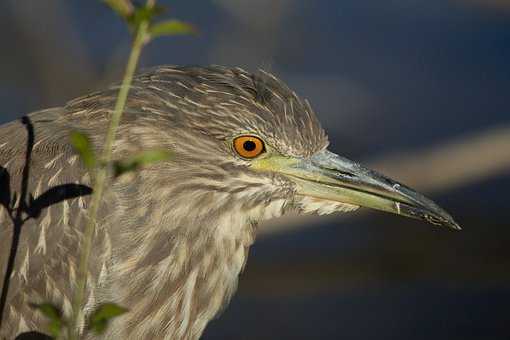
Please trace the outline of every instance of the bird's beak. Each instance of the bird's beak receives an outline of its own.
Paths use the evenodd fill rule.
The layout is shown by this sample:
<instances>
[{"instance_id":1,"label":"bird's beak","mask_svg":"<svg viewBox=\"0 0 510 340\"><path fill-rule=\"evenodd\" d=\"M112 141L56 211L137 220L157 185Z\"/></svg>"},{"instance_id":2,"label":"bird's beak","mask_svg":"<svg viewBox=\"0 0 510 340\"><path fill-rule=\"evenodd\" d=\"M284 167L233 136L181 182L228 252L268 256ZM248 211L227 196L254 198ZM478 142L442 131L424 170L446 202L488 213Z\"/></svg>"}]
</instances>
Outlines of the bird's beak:
<instances>
[{"instance_id":1,"label":"bird's beak","mask_svg":"<svg viewBox=\"0 0 510 340\"><path fill-rule=\"evenodd\" d=\"M297 194L307 196L365 207L423 220L433 224L445 226L459 230L461 229L451 216L429 199L409 188L403 185L347 159L325 150L305 159L290 158L278 156L269 157L253 163L255 168L278 172L286 176L297 184Z\"/></svg>"}]
</instances>

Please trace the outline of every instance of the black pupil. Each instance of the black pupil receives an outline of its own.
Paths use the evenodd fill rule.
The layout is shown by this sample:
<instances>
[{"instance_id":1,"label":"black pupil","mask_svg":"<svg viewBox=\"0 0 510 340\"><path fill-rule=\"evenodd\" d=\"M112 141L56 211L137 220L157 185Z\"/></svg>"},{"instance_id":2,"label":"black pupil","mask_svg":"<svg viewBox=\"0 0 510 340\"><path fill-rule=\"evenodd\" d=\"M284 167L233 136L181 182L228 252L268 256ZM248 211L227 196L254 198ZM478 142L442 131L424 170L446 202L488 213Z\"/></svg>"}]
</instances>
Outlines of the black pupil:
<instances>
[{"instance_id":1,"label":"black pupil","mask_svg":"<svg viewBox=\"0 0 510 340\"><path fill-rule=\"evenodd\" d=\"M245 141L243 144L243 148L247 151L252 151L256 149L256 143L252 141Z\"/></svg>"}]
</instances>

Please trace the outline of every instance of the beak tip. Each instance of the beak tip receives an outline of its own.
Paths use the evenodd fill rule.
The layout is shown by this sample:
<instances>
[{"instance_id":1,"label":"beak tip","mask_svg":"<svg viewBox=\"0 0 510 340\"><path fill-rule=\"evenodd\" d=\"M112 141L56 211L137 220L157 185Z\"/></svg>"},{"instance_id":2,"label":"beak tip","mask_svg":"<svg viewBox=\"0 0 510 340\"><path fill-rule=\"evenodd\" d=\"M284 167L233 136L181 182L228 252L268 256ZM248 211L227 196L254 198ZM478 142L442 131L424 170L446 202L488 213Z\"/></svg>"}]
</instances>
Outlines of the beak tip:
<instances>
[{"instance_id":1,"label":"beak tip","mask_svg":"<svg viewBox=\"0 0 510 340\"><path fill-rule=\"evenodd\" d=\"M462 227L452 218L448 214L448 218L444 218L439 220L440 221L437 220L434 222L430 220L429 221L429 222L434 224L438 224L442 226L448 227L450 229L457 231L461 231L462 229ZM439 222L440 223L435 223L435 222Z\"/></svg>"},{"instance_id":2,"label":"beak tip","mask_svg":"<svg viewBox=\"0 0 510 340\"><path fill-rule=\"evenodd\" d=\"M456 222L452 220L449 225L449 227L457 231L461 231L462 229L462 227Z\"/></svg>"},{"instance_id":3,"label":"beak tip","mask_svg":"<svg viewBox=\"0 0 510 340\"><path fill-rule=\"evenodd\" d=\"M457 231L461 231L462 229L462 227L452 218L448 214L448 218L445 218L433 221L429 219L428 221L433 224L436 224L442 226L447 227L450 229Z\"/></svg>"},{"instance_id":4,"label":"beak tip","mask_svg":"<svg viewBox=\"0 0 510 340\"><path fill-rule=\"evenodd\" d=\"M445 226L456 231L461 231L462 229L462 228L457 222L453 221L448 221L450 222L444 223L444 227Z\"/></svg>"}]
</instances>

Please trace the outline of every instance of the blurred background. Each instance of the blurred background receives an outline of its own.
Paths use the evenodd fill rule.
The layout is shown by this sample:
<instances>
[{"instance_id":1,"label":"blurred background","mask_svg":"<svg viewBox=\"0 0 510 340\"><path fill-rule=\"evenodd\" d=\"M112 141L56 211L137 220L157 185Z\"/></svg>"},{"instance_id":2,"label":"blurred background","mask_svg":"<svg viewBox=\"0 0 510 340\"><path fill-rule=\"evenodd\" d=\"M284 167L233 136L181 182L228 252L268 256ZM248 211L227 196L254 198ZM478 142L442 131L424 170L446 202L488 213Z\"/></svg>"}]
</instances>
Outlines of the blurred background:
<instances>
[{"instance_id":1,"label":"blurred background","mask_svg":"<svg viewBox=\"0 0 510 340\"><path fill-rule=\"evenodd\" d=\"M164 64L221 64L242 67L252 71L262 67L282 78L302 96L308 98L330 136L332 151L366 164L426 193L456 217L465 230L456 233L395 216L361 210L353 214L324 217L288 217L263 225L256 245L252 248L246 271L241 276L239 291L224 314L208 326L203 339L510 339L510 12L510 0L343 0L339 1L273 0L159 1L170 8L170 15L194 23L202 31L199 37L162 38L147 46L142 57L142 67ZM35 110L64 104L69 99L103 87L121 78L131 41L123 23L98 0L1 0L0 5L0 124Z\"/></svg>"}]
</instances>

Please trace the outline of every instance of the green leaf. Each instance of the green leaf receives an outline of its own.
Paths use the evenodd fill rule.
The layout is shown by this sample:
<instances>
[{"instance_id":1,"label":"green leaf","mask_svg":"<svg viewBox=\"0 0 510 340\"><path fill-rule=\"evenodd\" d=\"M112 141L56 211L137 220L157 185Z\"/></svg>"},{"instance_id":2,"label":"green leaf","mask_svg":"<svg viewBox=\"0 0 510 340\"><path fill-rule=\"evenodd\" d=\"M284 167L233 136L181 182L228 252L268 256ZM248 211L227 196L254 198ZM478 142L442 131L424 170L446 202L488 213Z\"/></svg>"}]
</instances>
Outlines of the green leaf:
<instances>
[{"instance_id":1,"label":"green leaf","mask_svg":"<svg viewBox=\"0 0 510 340\"><path fill-rule=\"evenodd\" d=\"M136 171L142 167L155 163L169 159L171 155L167 150L149 150L129 158L125 160L121 160L113 162L114 177L117 177L128 172Z\"/></svg>"},{"instance_id":2,"label":"green leaf","mask_svg":"<svg viewBox=\"0 0 510 340\"><path fill-rule=\"evenodd\" d=\"M197 29L192 25L188 23L178 20L173 19L171 20L167 20L153 25L149 28L149 32L152 38L163 36L183 35L194 34L198 33Z\"/></svg>"},{"instance_id":3,"label":"green leaf","mask_svg":"<svg viewBox=\"0 0 510 340\"><path fill-rule=\"evenodd\" d=\"M96 165L96 158L90 141L87 135L77 131L73 131L71 134L71 143L75 149L79 154L84 164L89 170L93 169Z\"/></svg>"},{"instance_id":4,"label":"green leaf","mask_svg":"<svg viewBox=\"0 0 510 340\"><path fill-rule=\"evenodd\" d=\"M53 337L57 338L59 335L63 326L66 323L62 319L62 313L59 308L49 303L35 304L33 303L29 305L35 309L42 313L45 317L49 319L50 322L48 326L48 330Z\"/></svg>"},{"instance_id":5,"label":"green leaf","mask_svg":"<svg viewBox=\"0 0 510 340\"><path fill-rule=\"evenodd\" d=\"M123 314L129 310L125 308L113 303L104 303L97 308L90 316L88 328L95 332L97 334L101 334L106 328L110 320Z\"/></svg>"},{"instance_id":6,"label":"green leaf","mask_svg":"<svg viewBox=\"0 0 510 340\"><path fill-rule=\"evenodd\" d=\"M122 18L126 20L132 15L133 11L134 11L133 6L129 0L103 0L108 6Z\"/></svg>"}]
</instances>

